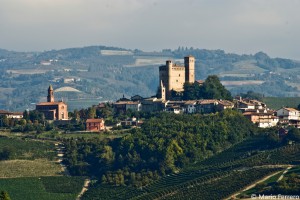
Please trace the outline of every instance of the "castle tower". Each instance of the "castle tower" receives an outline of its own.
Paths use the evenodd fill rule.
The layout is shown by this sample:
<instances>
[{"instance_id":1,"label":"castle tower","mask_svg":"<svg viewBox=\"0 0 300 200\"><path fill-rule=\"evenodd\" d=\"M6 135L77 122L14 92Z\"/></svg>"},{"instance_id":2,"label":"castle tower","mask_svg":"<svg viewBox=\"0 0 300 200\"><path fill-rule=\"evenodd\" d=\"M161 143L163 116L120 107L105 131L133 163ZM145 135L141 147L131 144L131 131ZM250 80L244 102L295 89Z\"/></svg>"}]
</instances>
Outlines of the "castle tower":
<instances>
[{"instance_id":1,"label":"castle tower","mask_svg":"<svg viewBox=\"0 0 300 200\"><path fill-rule=\"evenodd\" d=\"M185 82L188 83L194 83L195 81L195 58L192 56L187 56L185 57L184 58L185 74Z\"/></svg>"},{"instance_id":2,"label":"castle tower","mask_svg":"<svg viewBox=\"0 0 300 200\"><path fill-rule=\"evenodd\" d=\"M47 103L48 102L54 102L54 91L52 85L50 85L48 89Z\"/></svg>"},{"instance_id":3,"label":"castle tower","mask_svg":"<svg viewBox=\"0 0 300 200\"><path fill-rule=\"evenodd\" d=\"M166 99L166 90L165 86L164 86L162 81L161 80L160 88L161 92L160 90L161 95L161 99L165 101Z\"/></svg>"},{"instance_id":4,"label":"castle tower","mask_svg":"<svg viewBox=\"0 0 300 200\"><path fill-rule=\"evenodd\" d=\"M166 92L165 97L166 99L170 99L172 86L173 81L172 79L173 69L172 71L173 64L171 60L167 60L166 62L167 74L167 81L165 87Z\"/></svg>"}]
</instances>

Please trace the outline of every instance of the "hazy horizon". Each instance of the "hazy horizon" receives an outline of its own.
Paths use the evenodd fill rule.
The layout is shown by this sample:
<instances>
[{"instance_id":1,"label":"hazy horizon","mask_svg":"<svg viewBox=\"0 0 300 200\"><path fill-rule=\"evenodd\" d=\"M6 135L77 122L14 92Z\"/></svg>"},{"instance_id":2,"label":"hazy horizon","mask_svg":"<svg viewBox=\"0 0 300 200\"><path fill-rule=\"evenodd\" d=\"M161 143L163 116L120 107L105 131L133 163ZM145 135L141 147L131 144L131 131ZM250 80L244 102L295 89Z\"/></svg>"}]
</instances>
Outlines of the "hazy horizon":
<instances>
[{"instance_id":1,"label":"hazy horizon","mask_svg":"<svg viewBox=\"0 0 300 200\"><path fill-rule=\"evenodd\" d=\"M300 60L298 52L300 28L298 25L300 20L298 9L300 5L300 1L292 0L288 1L280 0L251 0L247 1L233 0L222 1L218 0L163 0L159 1L153 0L146 1L140 0L55 0L2 0L0 10L0 23L1 29L0 48L17 51L47 51L47 50L100 45L120 47L130 49L140 49L144 51L159 51L163 49L176 49L180 46L204 49L222 49L229 53L246 54L253 54L262 51L273 57L280 57Z\"/></svg>"}]
</instances>

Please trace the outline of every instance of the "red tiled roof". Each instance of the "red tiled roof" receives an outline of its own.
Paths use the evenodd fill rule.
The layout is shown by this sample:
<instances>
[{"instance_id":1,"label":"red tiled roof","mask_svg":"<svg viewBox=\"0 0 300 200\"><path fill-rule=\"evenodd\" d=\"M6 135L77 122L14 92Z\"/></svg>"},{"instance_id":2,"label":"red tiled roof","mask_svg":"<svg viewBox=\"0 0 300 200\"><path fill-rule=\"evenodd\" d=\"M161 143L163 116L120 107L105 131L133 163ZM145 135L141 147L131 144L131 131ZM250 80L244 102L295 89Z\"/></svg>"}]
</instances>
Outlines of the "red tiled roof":
<instances>
[{"instance_id":1,"label":"red tiled roof","mask_svg":"<svg viewBox=\"0 0 300 200\"><path fill-rule=\"evenodd\" d=\"M235 104L233 102L226 100L220 100L219 103L225 106L232 106Z\"/></svg>"},{"instance_id":2,"label":"red tiled roof","mask_svg":"<svg viewBox=\"0 0 300 200\"><path fill-rule=\"evenodd\" d=\"M195 82L199 84L203 84L205 82L202 80L196 80Z\"/></svg>"},{"instance_id":3,"label":"red tiled roof","mask_svg":"<svg viewBox=\"0 0 300 200\"><path fill-rule=\"evenodd\" d=\"M63 102L42 102L35 105L55 105L63 104L67 105Z\"/></svg>"},{"instance_id":4,"label":"red tiled roof","mask_svg":"<svg viewBox=\"0 0 300 200\"><path fill-rule=\"evenodd\" d=\"M210 104L218 102L218 100L214 99L203 99L205 100L200 100L199 99L198 104Z\"/></svg>"},{"instance_id":5,"label":"red tiled roof","mask_svg":"<svg viewBox=\"0 0 300 200\"><path fill-rule=\"evenodd\" d=\"M4 110L0 110L0 114L10 114L11 112Z\"/></svg>"},{"instance_id":6,"label":"red tiled roof","mask_svg":"<svg viewBox=\"0 0 300 200\"><path fill-rule=\"evenodd\" d=\"M23 112L12 112L4 110L0 110L0 114L4 114L17 115L23 115Z\"/></svg>"},{"instance_id":7,"label":"red tiled roof","mask_svg":"<svg viewBox=\"0 0 300 200\"><path fill-rule=\"evenodd\" d=\"M185 102L185 105L194 104L198 101L196 100L189 100Z\"/></svg>"},{"instance_id":8,"label":"red tiled roof","mask_svg":"<svg viewBox=\"0 0 300 200\"><path fill-rule=\"evenodd\" d=\"M103 122L103 121L102 117L101 119L87 119L86 122L89 123L99 123Z\"/></svg>"}]
</instances>

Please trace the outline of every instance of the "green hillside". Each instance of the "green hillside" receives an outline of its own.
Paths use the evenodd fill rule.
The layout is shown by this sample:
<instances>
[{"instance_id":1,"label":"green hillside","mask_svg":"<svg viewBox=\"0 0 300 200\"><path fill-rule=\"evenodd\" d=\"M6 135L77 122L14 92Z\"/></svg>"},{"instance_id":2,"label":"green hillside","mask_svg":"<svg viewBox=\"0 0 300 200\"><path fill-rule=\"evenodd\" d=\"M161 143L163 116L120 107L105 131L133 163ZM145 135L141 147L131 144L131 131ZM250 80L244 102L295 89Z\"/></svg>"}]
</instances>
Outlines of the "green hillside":
<instances>
[{"instance_id":1,"label":"green hillside","mask_svg":"<svg viewBox=\"0 0 300 200\"><path fill-rule=\"evenodd\" d=\"M168 175L156 181L145 187L137 189L123 186L115 187L100 184L96 185L86 192L82 199L93 199L97 198L106 199L213 199L219 199L228 198L233 194L252 184L268 175L279 171L283 171L286 165L298 163L300 156L300 145L285 146L277 148L267 144L266 138L260 136L248 139L217 155L194 165L181 172Z\"/></svg>"},{"instance_id":2,"label":"green hillside","mask_svg":"<svg viewBox=\"0 0 300 200\"><path fill-rule=\"evenodd\" d=\"M280 109L282 107L286 107L297 108L300 103L300 97L264 97L263 100L263 102L265 102L269 108L276 110L276 109Z\"/></svg>"}]
</instances>

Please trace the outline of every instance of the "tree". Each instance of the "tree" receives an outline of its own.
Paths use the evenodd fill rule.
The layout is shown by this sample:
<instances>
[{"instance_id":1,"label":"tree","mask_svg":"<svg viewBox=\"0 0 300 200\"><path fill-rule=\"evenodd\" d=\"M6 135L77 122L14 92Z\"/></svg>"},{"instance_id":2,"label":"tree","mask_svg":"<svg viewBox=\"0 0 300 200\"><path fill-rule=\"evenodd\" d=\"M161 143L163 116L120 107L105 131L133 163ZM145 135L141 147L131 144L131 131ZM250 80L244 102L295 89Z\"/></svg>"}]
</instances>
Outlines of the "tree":
<instances>
[{"instance_id":1,"label":"tree","mask_svg":"<svg viewBox=\"0 0 300 200\"><path fill-rule=\"evenodd\" d=\"M32 111L30 111L29 115L29 119L33 122L35 121L41 123L43 123L45 119L45 118L44 114L38 111L34 110Z\"/></svg>"},{"instance_id":2,"label":"tree","mask_svg":"<svg viewBox=\"0 0 300 200\"><path fill-rule=\"evenodd\" d=\"M199 88L198 89L195 83L193 84L189 83L185 83L184 85L184 89L183 98L185 100L194 100L198 98Z\"/></svg>"},{"instance_id":3,"label":"tree","mask_svg":"<svg viewBox=\"0 0 300 200\"><path fill-rule=\"evenodd\" d=\"M300 142L300 130L298 128L295 128L291 129L288 133L288 139L298 142Z\"/></svg>"},{"instance_id":4,"label":"tree","mask_svg":"<svg viewBox=\"0 0 300 200\"><path fill-rule=\"evenodd\" d=\"M3 147L2 151L0 153L0 160L6 160L10 159L14 151L14 149L10 147Z\"/></svg>"},{"instance_id":5,"label":"tree","mask_svg":"<svg viewBox=\"0 0 300 200\"><path fill-rule=\"evenodd\" d=\"M95 107L92 107L88 108L88 118L91 119L95 118L96 116L96 108Z\"/></svg>"},{"instance_id":6,"label":"tree","mask_svg":"<svg viewBox=\"0 0 300 200\"><path fill-rule=\"evenodd\" d=\"M201 87L198 83L192 83L194 84L189 83L185 83L184 86L183 100L207 99L219 99L232 100L232 98L231 94L221 83L219 79L216 75L211 75L210 77L209 75Z\"/></svg>"},{"instance_id":7,"label":"tree","mask_svg":"<svg viewBox=\"0 0 300 200\"><path fill-rule=\"evenodd\" d=\"M232 98L231 94L221 83L219 79L216 75L211 75L210 77L209 75L203 84L203 98L206 99L219 99L232 100Z\"/></svg>"},{"instance_id":8,"label":"tree","mask_svg":"<svg viewBox=\"0 0 300 200\"><path fill-rule=\"evenodd\" d=\"M28 120L29 120L29 111L25 110L23 113L23 119Z\"/></svg>"},{"instance_id":9,"label":"tree","mask_svg":"<svg viewBox=\"0 0 300 200\"><path fill-rule=\"evenodd\" d=\"M251 91L248 91L246 94L242 93L239 95L243 98L253 99L261 101L263 100L263 96L262 94Z\"/></svg>"},{"instance_id":10,"label":"tree","mask_svg":"<svg viewBox=\"0 0 300 200\"><path fill-rule=\"evenodd\" d=\"M300 110L300 103L297 107L298 110Z\"/></svg>"},{"instance_id":11,"label":"tree","mask_svg":"<svg viewBox=\"0 0 300 200\"><path fill-rule=\"evenodd\" d=\"M5 191L1 191L0 198L0 200L11 200L11 198L10 198L8 193Z\"/></svg>"}]
</instances>

